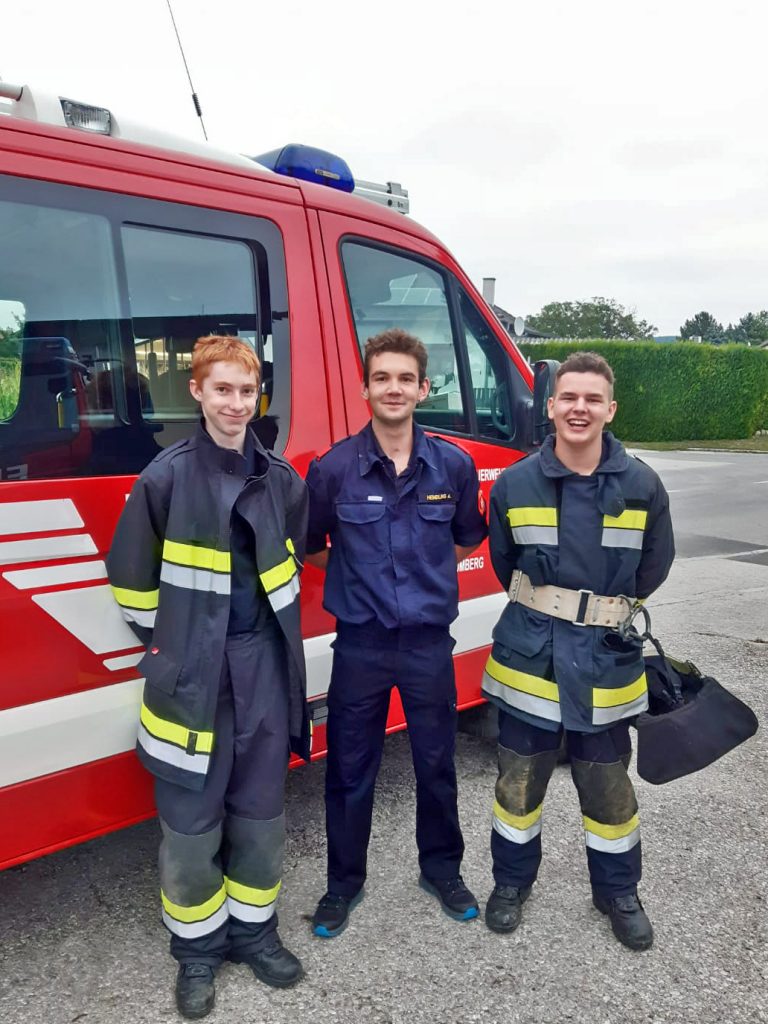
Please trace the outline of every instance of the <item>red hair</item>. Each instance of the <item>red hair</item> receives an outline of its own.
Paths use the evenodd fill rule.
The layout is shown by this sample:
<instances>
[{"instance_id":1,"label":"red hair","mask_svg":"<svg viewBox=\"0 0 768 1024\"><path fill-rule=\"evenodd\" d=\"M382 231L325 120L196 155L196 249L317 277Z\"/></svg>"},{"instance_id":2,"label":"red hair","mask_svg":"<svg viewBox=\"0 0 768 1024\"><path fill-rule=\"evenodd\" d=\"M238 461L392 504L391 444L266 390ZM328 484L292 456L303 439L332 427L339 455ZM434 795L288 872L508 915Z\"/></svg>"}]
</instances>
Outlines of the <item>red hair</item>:
<instances>
[{"instance_id":1,"label":"red hair","mask_svg":"<svg viewBox=\"0 0 768 1024\"><path fill-rule=\"evenodd\" d=\"M259 382L261 378L261 365L258 357L251 347L239 338L228 336L211 335L198 339L193 349L191 367L191 376L199 386L210 372L214 363L221 362L236 363L249 373L253 372Z\"/></svg>"}]
</instances>

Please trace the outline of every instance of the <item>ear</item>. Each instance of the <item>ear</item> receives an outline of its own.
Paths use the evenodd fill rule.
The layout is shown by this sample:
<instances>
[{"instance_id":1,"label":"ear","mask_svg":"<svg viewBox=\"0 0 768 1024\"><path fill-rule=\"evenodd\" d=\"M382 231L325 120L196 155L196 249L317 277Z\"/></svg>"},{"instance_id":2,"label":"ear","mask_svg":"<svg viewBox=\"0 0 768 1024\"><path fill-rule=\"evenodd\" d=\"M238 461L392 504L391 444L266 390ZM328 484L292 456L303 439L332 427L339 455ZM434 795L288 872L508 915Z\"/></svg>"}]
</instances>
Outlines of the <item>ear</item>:
<instances>
[{"instance_id":1,"label":"ear","mask_svg":"<svg viewBox=\"0 0 768 1024\"><path fill-rule=\"evenodd\" d=\"M549 419L552 420L554 419L554 397L550 396L547 400L547 414Z\"/></svg>"},{"instance_id":2,"label":"ear","mask_svg":"<svg viewBox=\"0 0 768 1024\"><path fill-rule=\"evenodd\" d=\"M612 400L609 405L607 414L605 422L608 423L612 422L613 419L617 410L617 404L616 400Z\"/></svg>"},{"instance_id":3,"label":"ear","mask_svg":"<svg viewBox=\"0 0 768 1024\"><path fill-rule=\"evenodd\" d=\"M428 395L430 391L431 385L431 381L426 376L419 386L418 397L419 402L423 401Z\"/></svg>"},{"instance_id":4,"label":"ear","mask_svg":"<svg viewBox=\"0 0 768 1024\"><path fill-rule=\"evenodd\" d=\"M201 388L197 382L194 378L190 378L189 383L189 389L192 396L197 402L202 402L203 393Z\"/></svg>"},{"instance_id":5,"label":"ear","mask_svg":"<svg viewBox=\"0 0 768 1024\"><path fill-rule=\"evenodd\" d=\"M367 401L369 397L369 392L368 387L364 381L361 387L361 394L363 398Z\"/></svg>"}]
</instances>

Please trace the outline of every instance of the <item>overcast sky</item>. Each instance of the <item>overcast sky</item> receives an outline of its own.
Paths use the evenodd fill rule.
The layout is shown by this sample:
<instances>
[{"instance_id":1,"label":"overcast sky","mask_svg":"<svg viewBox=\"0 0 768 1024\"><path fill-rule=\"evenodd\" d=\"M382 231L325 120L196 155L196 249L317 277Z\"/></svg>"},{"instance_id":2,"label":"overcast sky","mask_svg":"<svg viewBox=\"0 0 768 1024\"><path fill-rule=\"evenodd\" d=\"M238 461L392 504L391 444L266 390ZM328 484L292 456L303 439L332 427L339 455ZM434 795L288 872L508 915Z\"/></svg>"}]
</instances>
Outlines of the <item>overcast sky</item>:
<instances>
[{"instance_id":1,"label":"overcast sky","mask_svg":"<svg viewBox=\"0 0 768 1024\"><path fill-rule=\"evenodd\" d=\"M683 320L704 308L726 323L768 306L768 134L766 130L768 5L760 0L707 4L697 0L649 0L631 4L614 0L488 0L484 3L412 0L410 4L287 0L171 0L211 142L253 155L295 140L342 154L360 179L400 181L410 192L412 215L445 242L479 287L484 276L497 277L496 301L516 315L534 314L547 301L613 297L667 334L676 334ZM0 20L0 78L93 103L184 135L201 135L165 0L113 3L91 0L5 2Z\"/></svg>"}]
</instances>

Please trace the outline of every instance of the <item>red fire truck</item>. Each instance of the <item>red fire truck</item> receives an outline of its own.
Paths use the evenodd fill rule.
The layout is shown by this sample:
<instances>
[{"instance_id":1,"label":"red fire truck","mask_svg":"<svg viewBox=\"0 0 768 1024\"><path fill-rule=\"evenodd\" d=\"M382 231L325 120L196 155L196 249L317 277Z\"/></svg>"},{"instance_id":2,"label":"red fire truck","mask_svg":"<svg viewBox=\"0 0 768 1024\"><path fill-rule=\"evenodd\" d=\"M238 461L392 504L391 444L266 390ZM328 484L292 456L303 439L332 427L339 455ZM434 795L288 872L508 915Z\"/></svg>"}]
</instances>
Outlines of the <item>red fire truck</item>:
<instances>
[{"instance_id":1,"label":"red fire truck","mask_svg":"<svg viewBox=\"0 0 768 1024\"><path fill-rule=\"evenodd\" d=\"M188 390L191 349L199 335L233 333L253 344L263 361L265 394L256 427L264 443L285 454L303 475L314 454L364 425L369 413L361 395L361 346L369 336L396 324L417 334L428 347L432 391L416 416L425 429L454 439L474 457L485 492L504 467L520 458L532 443L532 372L464 272L437 239L401 212L406 195L395 186L378 193L379 203L349 194L355 185L344 162L320 151L291 146L256 160L129 126L106 110L0 83L0 869L141 820L153 814L150 781L133 754L142 682L135 667L142 653L110 596L103 564L116 520L137 474L161 449L191 432L197 415ZM493 626L503 601L484 546L460 567L460 616L455 624L457 681L461 708L480 703L479 682ZM302 581L303 622L315 732L314 756L322 756L333 622L321 606L321 575L308 567ZM390 730L404 726L402 708L395 695L390 712Z\"/></svg>"}]
</instances>

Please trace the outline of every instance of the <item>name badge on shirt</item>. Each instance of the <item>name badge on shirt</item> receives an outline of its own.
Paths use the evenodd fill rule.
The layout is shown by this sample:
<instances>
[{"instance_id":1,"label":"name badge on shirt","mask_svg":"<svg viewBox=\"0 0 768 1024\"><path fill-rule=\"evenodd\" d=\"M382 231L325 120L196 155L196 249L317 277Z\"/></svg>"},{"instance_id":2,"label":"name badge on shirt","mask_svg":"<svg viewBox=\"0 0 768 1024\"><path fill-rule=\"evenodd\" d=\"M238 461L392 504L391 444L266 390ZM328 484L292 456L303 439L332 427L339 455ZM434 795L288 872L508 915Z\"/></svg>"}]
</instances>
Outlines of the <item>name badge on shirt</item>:
<instances>
[{"instance_id":1,"label":"name badge on shirt","mask_svg":"<svg viewBox=\"0 0 768 1024\"><path fill-rule=\"evenodd\" d=\"M421 500L427 502L453 502L456 500L454 494L450 492L437 492L435 493L429 493L422 496Z\"/></svg>"},{"instance_id":2,"label":"name badge on shirt","mask_svg":"<svg viewBox=\"0 0 768 1024\"><path fill-rule=\"evenodd\" d=\"M383 502L383 496L379 495L368 495L367 500L370 502Z\"/></svg>"}]
</instances>

